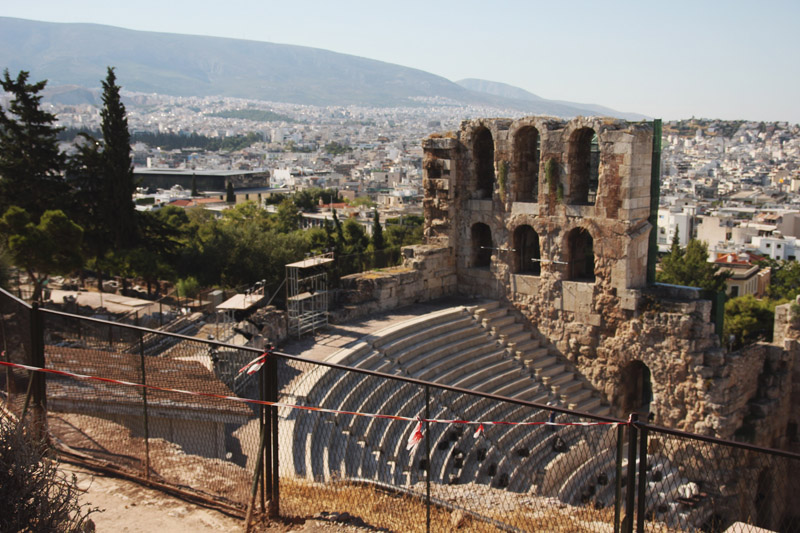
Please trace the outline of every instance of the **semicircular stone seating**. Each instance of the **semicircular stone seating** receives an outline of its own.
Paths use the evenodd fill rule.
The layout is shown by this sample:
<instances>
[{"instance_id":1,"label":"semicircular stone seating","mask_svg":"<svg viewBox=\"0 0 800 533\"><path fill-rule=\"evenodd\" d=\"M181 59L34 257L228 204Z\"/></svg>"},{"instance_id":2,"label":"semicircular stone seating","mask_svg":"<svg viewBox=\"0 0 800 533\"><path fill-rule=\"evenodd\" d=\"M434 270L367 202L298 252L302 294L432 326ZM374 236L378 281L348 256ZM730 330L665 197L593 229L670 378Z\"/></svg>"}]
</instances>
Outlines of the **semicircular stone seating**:
<instances>
[{"instance_id":1,"label":"semicircular stone seating","mask_svg":"<svg viewBox=\"0 0 800 533\"><path fill-rule=\"evenodd\" d=\"M408 421L280 408L282 431L292 430L294 446L281 448L282 474L319 481L358 479L410 485L424 480L429 465L432 483L481 483L508 490L554 496L569 504L613 505L616 470L616 427L516 425L486 425L483 435L476 438L474 425L432 423L427 425L431 465L425 444L408 451L405 444L416 424ZM535 333L524 327L523 319L495 301L484 301L474 306L460 306L430 313L367 335L329 358L330 362L537 403L557 405L588 414L610 415L610 408L602 403L598 392L558 354L543 345ZM320 367L295 380L282 394L297 403L341 411L451 420L541 422L548 420L549 410L434 389L426 415L426 390L420 385ZM652 513L689 520L703 509L680 507L678 487L688 484L664 458L649 457L661 473L648 487L648 500Z\"/></svg>"}]
</instances>

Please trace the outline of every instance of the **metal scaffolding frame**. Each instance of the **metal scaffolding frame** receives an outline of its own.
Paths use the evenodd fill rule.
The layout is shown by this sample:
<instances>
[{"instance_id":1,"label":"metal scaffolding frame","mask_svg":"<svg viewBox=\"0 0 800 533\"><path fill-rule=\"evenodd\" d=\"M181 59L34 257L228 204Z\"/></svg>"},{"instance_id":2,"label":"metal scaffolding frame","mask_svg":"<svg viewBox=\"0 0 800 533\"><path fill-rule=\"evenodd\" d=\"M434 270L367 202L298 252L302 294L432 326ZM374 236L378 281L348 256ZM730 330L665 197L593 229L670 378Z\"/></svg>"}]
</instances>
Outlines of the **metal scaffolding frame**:
<instances>
[{"instance_id":1,"label":"metal scaffolding frame","mask_svg":"<svg viewBox=\"0 0 800 533\"><path fill-rule=\"evenodd\" d=\"M287 306L289 334L298 337L310 332L314 333L319 329L326 327L328 323L328 267L334 262L333 253L329 252L286 265L287 293Z\"/></svg>"}]
</instances>

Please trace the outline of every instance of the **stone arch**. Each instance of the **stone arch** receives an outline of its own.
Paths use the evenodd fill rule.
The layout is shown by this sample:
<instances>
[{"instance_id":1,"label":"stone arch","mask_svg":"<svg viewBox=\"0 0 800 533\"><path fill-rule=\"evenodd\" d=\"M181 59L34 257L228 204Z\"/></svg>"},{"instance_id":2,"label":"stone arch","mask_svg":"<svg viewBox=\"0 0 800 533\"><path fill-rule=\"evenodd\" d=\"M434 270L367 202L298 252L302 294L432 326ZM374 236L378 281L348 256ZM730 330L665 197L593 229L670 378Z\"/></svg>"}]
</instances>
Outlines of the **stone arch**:
<instances>
[{"instance_id":1,"label":"stone arch","mask_svg":"<svg viewBox=\"0 0 800 533\"><path fill-rule=\"evenodd\" d=\"M491 198L493 193L495 180L494 163L494 141L491 132L486 127L479 127L474 134L473 147L473 158L475 166L475 173L476 181L475 190L477 198Z\"/></svg>"},{"instance_id":2,"label":"stone arch","mask_svg":"<svg viewBox=\"0 0 800 533\"><path fill-rule=\"evenodd\" d=\"M590 233L585 228L575 228L567 234L566 241L568 272L568 279L576 281L595 282L593 239Z\"/></svg>"},{"instance_id":3,"label":"stone arch","mask_svg":"<svg viewBox=\"0 0 800 533\"><path fill-rule=\"evenodd\" d=\"M476 268L486 268L490 267L491 263L492 248L494 248L491 230L489 226L483 223L478 222L473 225L471 229L471 246L472 252L470 266Z\"/></svg>"},{"instance_id":4,"label":"stone arch","mask_svg":"<svg viewBox=\"0 0 800 533\"><path fill-rule=\"evenodd\" d=\"M521 274L534 275L538 276L541 272L541 265L540 261L541 257L539 237L538 233L530 225L521 225L514 230L513 237L514 259L513 269L515 273Z\"/></svg>"},{"instance_id":5,"label":"stone arch","mask_svg":"<svg viewBox=\"0 0 800 533\"><path fill-rule=\"evenodd\" d=\"M515 173L515 200L525 202L538 202L540 146L540 136L537 128L530 126L524 126L517 131L514 138L514 147L513 158Z\"/></svg>"},{"instance_id":6,"label":"stone arch","mask_svg":"<svg viewBox=\"0 0 800 533\"><path fill-rule=\"evenodd\" d=\"M600 158L598 137L594 129L586 127L575 130L570 137L568 147L568 163L569 167L567 204L576 205L594 205L597 197L599 178L599 164Z\"/></svg>"},{"instance_id":7,"label":"stone arch","mask_svg":"<svg viewBox=\"0 0 800 533\"><path fill-rule=\"evenodd\" d=\"M622 370L620 376L621 407L624 414L635 413L650 413L650 405L653 399L651 375L650 369L641 360L634 360L627 364Z\"/></svg>"}]
</instances>

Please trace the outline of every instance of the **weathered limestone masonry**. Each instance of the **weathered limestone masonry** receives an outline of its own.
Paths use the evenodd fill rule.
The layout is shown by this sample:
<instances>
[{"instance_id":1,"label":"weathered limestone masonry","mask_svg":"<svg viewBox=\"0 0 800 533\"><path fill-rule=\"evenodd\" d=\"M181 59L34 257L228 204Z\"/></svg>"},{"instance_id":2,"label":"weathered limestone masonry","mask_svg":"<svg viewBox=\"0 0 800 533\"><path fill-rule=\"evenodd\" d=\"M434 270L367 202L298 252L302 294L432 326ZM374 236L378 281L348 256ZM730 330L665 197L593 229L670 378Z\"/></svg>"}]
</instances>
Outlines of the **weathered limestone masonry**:
<instances>
[{"instance_id":1,"label":"weathered limestone masonry","mask_svg":"<svg viewBox=\"0 0 800 533\"><path fill-rule=\"evenodd\" d=\"M516 119L481 119L463 122L459 131L433 135L423 141L425 238L428 246L408 248L405 265L398 270L352 276L344 280L346 308L341 319L452 293L505 300L527 318L533 331L556 353L568 359L605 397L620 417L636 410L653 412L657 423L684 430L723 437L741 436L763 445L786 447L790 413L800 411L798 398L791 402L792 372L797 373L798 328L785 309L776 323L776 341L731 354L721 346L711 319L711 304L695 289L647 284L647 273L653 132L651 123L631 123L609 118L578 118L568 121L544 117Z\"/></svg>"},{"instance_id":2,"label":"weathered limestone masonry","mask_svg":"<svg viewBox=\"0 0 800 533\"><path fill-rule=\"evenodd\" d=\"M539 117L516 120L486 119L463 122L460 131L424 140L425 233L429 243L453 249L459 292L508 300L526 316L535 330L602 391L620 416L632 410L649 408L658 423L699 433L729 437L738 431L767 445L782 445L789 409L790 369L797 350L795 341L754 347L746 353L728 354L719 344L711 319L711 303L692 290L647 285L646 276L648 250L652 148L652 125L607 119L578 118L567 122Z\"/></svg>"},{"instance_id":3,"label":"weathered limestone masonry","mask_svg":"<svg viewBox=\"0 0 800 533\"><path fill-rule=\"evenodd\" d=\"M396 308L436 299L455 294L456 279L452 254L450 250L441 246L417 245L403 248L403 264L397 267L351 275L341 278L341 287L336 298L340 308L331 311L330 320L334 323L342 323L353 319Z\"/></svg>"}]
</instances>

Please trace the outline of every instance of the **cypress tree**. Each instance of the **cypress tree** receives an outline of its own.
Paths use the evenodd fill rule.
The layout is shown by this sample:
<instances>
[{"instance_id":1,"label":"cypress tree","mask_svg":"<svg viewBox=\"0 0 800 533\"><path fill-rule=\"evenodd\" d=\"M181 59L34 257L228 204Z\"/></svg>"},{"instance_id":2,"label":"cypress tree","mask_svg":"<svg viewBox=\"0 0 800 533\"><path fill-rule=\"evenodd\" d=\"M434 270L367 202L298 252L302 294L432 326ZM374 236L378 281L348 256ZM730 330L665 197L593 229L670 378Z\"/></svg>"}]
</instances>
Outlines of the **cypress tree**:
<instances>
[{"instance_id":1,"label":"cypress tree","mask_svg":"<svg viewBox=\"0 0 800 533\"><path fill-rule=\"evenodd\" d=\"M384 252L385 242L377 208L373 212L372 243L371 241L374 255L374 263L377 268L381 268L385 267Z\"/></svg>"},{"instance_id":2,"label":"cypress tree","mask_svg":"<svg viewBox=\"0 0 800 533\"><path fill-rule=\"evenodd\" d=\"M104 107L101 112L104 148L102 153L106 209L104 218L112 229L113 244L118 249L133 245L137 240L136 213L132 198L135 191L128 124L125 107L120 98L120 88L116 83L116 78L113 67L108 67L106 79L102 82Z\"/></svg>"}]
</instances>

